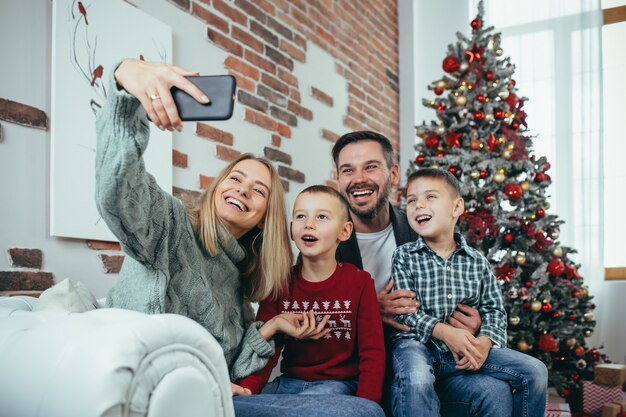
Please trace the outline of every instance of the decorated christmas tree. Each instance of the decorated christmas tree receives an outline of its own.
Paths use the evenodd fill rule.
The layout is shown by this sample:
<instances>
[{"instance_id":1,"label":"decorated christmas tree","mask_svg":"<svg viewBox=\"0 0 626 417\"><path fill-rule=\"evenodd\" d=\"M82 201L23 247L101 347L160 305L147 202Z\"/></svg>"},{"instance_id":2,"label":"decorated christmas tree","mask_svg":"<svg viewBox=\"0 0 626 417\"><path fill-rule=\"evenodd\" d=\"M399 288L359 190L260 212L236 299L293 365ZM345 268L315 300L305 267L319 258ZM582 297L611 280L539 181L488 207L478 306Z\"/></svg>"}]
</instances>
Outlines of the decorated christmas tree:
<instances>
[{"instance_id":1,"label":"decorated christmas tree","mask_svg":"<svg viewBox=\"0 0 626 417\"><path fill-rule=\"evenodd\" d=\"M570 255L576 251L559 243L559 228L563 221L549 211L546 192L552 180L547 172L551 167L546 158L533 154L533 137L529 133L523 106L527 99L518 95L514 77L515 67L500 47L501 35L483 23L483 6L481 1L476 19L471 21L471 38L457 32L457 43L449 45L443 65L444 75L430 85L435 97L422 102L436 112L436 120L417 126L416 157L410 170L426 167L438 167L448 170L460 180L466 210L459 222L459 228L471 245L482 251L492 264L503 293L508 319L508 346L538 358L546 364L550 372L550 384L556 387L558 393L567 397L578 391L580 379L591 379L593 365L604 358L597 349L587 347L586 339L592 335L595 324L591 296Z\"/></svg>"}]
</instances>

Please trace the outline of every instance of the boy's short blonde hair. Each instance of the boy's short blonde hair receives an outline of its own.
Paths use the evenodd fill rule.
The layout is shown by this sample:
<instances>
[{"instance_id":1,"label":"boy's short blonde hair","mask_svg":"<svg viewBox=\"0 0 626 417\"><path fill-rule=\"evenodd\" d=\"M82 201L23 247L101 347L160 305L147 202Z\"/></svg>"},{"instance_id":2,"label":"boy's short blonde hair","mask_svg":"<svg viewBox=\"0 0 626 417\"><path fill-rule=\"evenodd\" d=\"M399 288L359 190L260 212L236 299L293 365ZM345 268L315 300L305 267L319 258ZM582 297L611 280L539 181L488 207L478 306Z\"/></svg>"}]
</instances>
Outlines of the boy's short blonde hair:
<instances>
[{"instance_id":1,"label":"boy's short blonde hair","mask_svg":"<svg viewBox=\"0 0 626 417\"><path fill-rule=\"evenodd\" d=\"M310 194L319 193L330 195L339 201L343 209L342 211L346 221L349 220L349 207L348 203L344 197L338 191L331 187L324 185L314 185L308 187L301 191L298 195L299 196L306 193L312 193Z\"/></svg>"},{"instance_id":2,"label":"boy's short blonde hair","mask_svg":"<svg viewBox=\"0 0 626 417\"><path fill-rule=\"evenodd\" d=\"M419 178L436 178L444 180L451 188L453 193L454 198L461 197L461 187L459 182L455 176L449 172L449 171L437 168L422 168L413 172L408 176L406 185L407 189L411 183L415 180Z\"/></svg>"}]
</instances>

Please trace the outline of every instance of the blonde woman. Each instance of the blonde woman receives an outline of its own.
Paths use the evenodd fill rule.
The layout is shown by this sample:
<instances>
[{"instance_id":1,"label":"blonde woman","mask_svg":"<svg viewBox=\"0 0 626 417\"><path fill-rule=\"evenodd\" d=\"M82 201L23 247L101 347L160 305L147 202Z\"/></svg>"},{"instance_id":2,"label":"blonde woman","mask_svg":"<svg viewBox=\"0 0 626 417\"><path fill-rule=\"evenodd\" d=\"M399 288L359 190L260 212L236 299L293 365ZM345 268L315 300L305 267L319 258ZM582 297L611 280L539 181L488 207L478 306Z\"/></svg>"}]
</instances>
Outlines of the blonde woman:
<instances>
[{"instance_id":1,"label":"blonde woman","mask_svg":"<svg viewBox=\"0 0 626 417\"><path fill-rule=\"evenodd\" d=\"M201 102L208 99L183 76L195 74L166 64L127 60L118 66L112 76L109 99L97 116L96 202L103 219L122 244L126 257L119 279L108 295L107 302L110 307L126 308L151 314L172 313L184 315L198 322L210 332L222 347L233 381L264 366L274 350L269 341L279 331L298 338L319 336L321 328L310 314L277 316L265 323L257 322L247 325L244 319L244 303L276 295L287 279L292 260L287 229L283 189L276 170L266 159L244 154L223 170L194 206L188 207L159 188L154 179L145 169L142 156L148 145L149 123L146 114L161 129L183 129L169 90L173 85L187 92ZM243 393L241 387L233 385L233 394Z\"/></svg>"}]
</instances>

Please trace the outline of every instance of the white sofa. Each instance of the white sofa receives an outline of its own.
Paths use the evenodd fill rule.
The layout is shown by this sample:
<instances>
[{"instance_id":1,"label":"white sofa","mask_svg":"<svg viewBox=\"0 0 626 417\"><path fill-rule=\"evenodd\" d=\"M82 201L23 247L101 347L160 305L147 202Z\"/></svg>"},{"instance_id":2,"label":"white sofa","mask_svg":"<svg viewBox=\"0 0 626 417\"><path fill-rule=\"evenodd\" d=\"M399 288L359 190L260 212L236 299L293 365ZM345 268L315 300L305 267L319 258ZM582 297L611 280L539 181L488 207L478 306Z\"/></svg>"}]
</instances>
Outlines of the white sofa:
<instances>
[{"instance_id":1,"label":"white sofa","mask_svg":"<svg viewBox=\"0 0 626 417\"><path fill-rule=\"evenodd\" d=\"M228 371L220 346L206 330L190 319L172 314L150 315L119 309L98 309L82 313L71 313L60 311L32 311L37 299L29 297L0 298L0 417L90 417L137 416L158 417L234 416Z\"/></svg>"}]
</instances>

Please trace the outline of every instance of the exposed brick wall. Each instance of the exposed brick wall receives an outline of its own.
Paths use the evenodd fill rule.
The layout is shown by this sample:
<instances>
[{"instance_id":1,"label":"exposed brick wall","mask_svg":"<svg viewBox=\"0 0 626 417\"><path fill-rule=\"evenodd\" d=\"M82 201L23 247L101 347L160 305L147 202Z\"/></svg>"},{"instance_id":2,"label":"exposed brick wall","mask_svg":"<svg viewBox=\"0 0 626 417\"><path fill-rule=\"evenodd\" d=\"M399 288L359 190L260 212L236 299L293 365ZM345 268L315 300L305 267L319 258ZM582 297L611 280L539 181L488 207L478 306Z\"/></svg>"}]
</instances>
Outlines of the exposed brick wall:
<instances>
[{"instance_id":1,"label":"exposed brick wall","mask_svg":"<svg viewBox=\"0 0 626 417\"><path fill-rule=\"evenodd\" d=\"M11 270L5 271L0 271L0 296L26 295L35 296L39 296L41 292L51 287L54 283L54 277L52 273L40 271L43 265L43 252L39 249L15 248L9 248L7 252Z\"/></svg>"},{"instance_id":2,"label":"exposed brick wall","mask_svg":"<svg viewBox=\"0 0 626 417\"><path fill-rule=\"evenodd\" d=\"M205 24L207 29L203 34L209 42L227 52L223 67L237 79L238 89L236 99L241 107L244 121L265 130L263 154L276 164L284 187L288 191L291 183L307 184L306 174L296 166L285 141L308 140L312 138L296 138L293 130L307 122L315 124L320 139L335 142L341 133L336 126L325 125L323 117L304 105L302 99L310 97L343 117L344 131L365 129L378 131L390 138L397 151L399 142L398 109L398 43L397 0L369 0L353 1L321 0L161 0L169 2ZM53 273L42 272L44 255L39 249L11 249L11 271L0 271L0 294L38 294L53 284ZM305 80L299 80L294 71L295 66L310 65L308 51L313 43L328 53L334 61L334 71L346 80L347 91L326 91L322 84L304 88ZM215 153L218 159L229 161L235 158L243 151L239 144L246 139L207 123L196 123L195 132L198 137L215 142ZM0 120L48 130L48 119L44 112L28 105L0 98ZM118 273L124 259L119 243L113 242L86 241L106 273ZM186 147L172 150L172 165L183 170L189 169L190 155ZM184 201L199 197L197 191L173 187L173 194ZM198 183L203 190L213 181L215 173L199 173ZM329 172L326 184L336 186L334 175ZM347 106L342 104L347 94ZM0 143L3 136L0 126Z\"/></svg>"},{"instance_id":3,"label":"exposed brick wall","mask_svg":"<svg viewBox=\"0 0 626 417\"><path fill-rule=\"evenodd\" d=\"M348 106L335 110L344 115L343 124L347 130L376 130L390 137L397 151L399 138L398 111L398 43L397 0L365 0L356 2L325 0L310 1L300 0L167 0L205 23L207 40L229 53L223 64L231 74L237 78L238 85L237 102L244 108L244 120L268 131L269 145L264 150L265 155L276 163L286 186L291 181L302 183L306 181L305 174L291 167L292 156L280 150L283 140L292 138L292 129L298 126L300 119L319 123L319 137L335 143L339 135L325 126L323 120L317 120L313 111L302 105L301 96L306 94L332 108L336 107L333 92L316 87L301 92L300 81L294 73L294 62L307 63L307 45L312 41L335 59L335 71L346 79L348 86ZM220 143L216 148L217 158L229 161L239 155L233 135L219 130L206 123L198 123L196 129L198 135ZM210 177L200 174L201 189L208 185Z\"/></svg>"}]
</instances>

